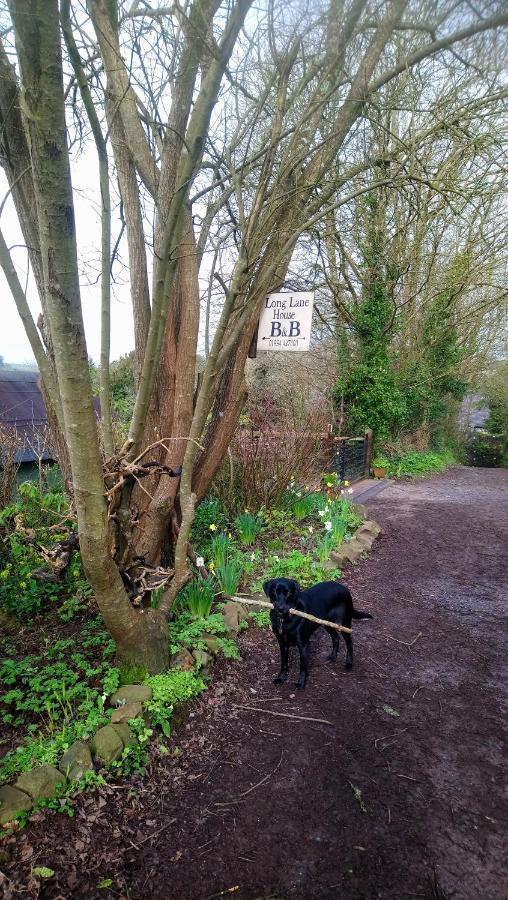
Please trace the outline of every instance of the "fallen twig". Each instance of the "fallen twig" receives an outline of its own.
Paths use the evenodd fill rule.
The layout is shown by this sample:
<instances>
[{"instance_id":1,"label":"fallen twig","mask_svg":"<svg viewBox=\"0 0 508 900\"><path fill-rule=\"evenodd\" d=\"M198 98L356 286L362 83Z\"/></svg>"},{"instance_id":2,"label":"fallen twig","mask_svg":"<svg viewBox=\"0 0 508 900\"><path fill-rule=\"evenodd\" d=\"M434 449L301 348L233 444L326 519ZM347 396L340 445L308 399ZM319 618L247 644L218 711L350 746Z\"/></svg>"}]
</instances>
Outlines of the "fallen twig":
<instances>
[{"instance_id":1,"label":"fallen twig","mask_svg":"<svg viewBox=\"0 0 508 900\"><path fill-rule=\"evenodd\" d=\"M234 704L235 708L259 712L263 714L267 714L275 716L278 716L305 721L310 721L329 725L333 726L335 724L327 720L317 718L300 716L292 714L269 710L265 708L261 709L258 707L254 707Z\"/></svg>"},{"instance_id":2,"label":"fallen twig","mask_svg":"<svg viewBox=\"0 0 508 900\"><path fill-rule=\"evenodd\" d=\"M384 637L408 647L412 647L416 642L422 635L424 633L419 632L414 639L410 642L406 642L396 638L386 633L382 633Z\"/></svg>"},{"instance_id":3,"label":"fallen twig","mask_svg":"<svg viewBox=\"0 0 508 900\"><path fill-rule=\"evenodd\" d=\"M282 762L284 750L282 750L280 759L277 765L273 771L265 776L258 782L242 793L237 797L227 801L217 802L214 804L217 806L227 806L233 803L238 802L249 794L254 790L261 786L273 776L279 768Z\"/></svg>"},{"instance_id":4,"label":"fallen twig","mask_svg":"<svg viewBox=\"0 0 508 900\"><path fill-rule=\"evenodd\" d=\"M352 629L335 623L330 621L319 618L312 615L290 607L289 613L300 617L324 626L331 627L339 631L350 633L352 633ZM232 596L229 599L235 602L243 604L255 605L270 609L273 609L273 604L268 602Z\"/></svg>"}]
</instances>

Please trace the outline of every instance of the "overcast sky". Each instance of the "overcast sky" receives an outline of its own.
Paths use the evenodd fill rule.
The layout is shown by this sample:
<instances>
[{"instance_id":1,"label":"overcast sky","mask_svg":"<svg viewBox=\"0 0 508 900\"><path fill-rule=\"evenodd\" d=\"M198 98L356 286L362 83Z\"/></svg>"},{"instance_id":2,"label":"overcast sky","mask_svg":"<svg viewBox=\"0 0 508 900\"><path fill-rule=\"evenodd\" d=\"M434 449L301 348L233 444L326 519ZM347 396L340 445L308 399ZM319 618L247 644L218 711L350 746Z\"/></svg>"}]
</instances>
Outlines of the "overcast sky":
<instances>
[{"instance_id":1,"label":"overcast sky","mask_svg":"<svg viewBox=\"0 0 508 900\"><path fill-rule=\"evenodd\" d=\"M98 363L100 352L100 280L95 284L90 284L97 276L100 259L100 213L98 185L98 173L95 154L91 149L73 161L72 171L80 269L81 295L88 351L89 355ZM1 327L0 332L0 354L7 363L21 363L34 362L32 352L3 273L0 268ZM113 285L111 312L112 321L111 334L111 360L115 359L132 349L134 344L129 288L126 283ZM1 227L8 246L24 244L12 201L9 197L4 209L1 220ZM17 247L12 254L21 282L25 285L27 270L27 253L23 247ZM27 295L35 320L40 310L35 283L29 278ZM0 176L0 199L7 193L7 183L3 172ZM113 243L118 233L119 224L117 220L113 224Z\"/></svg>"}]
</instances>

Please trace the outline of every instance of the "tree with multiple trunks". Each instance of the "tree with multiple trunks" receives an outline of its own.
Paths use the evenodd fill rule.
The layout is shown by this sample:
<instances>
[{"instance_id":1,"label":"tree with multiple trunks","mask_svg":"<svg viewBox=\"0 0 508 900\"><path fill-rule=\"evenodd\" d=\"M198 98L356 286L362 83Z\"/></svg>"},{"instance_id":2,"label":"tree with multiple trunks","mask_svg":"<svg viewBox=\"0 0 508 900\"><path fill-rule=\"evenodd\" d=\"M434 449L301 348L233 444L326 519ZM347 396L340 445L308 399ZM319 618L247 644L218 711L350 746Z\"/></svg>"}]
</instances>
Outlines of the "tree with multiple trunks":
<instances>
[{"instance_id":1,"label":"tree with multiple trunks","mask_svg":"<svg viewBox=\"0 0 508 900\"><path fill-rule=\"evenodd\" d=\"M283 285L298 240L333 211L367 190L353 179L378 167L380 158L347 156L368 111L382 95L382 89L431 59L445 66L450 58L466 71L483 41L508 25L508 12L492 3L485 15L465 2L412 3L407 0L332 0L307 6L302 0L253 8L250 0L197 0L153 8L145 1L87 0L86 4L52 0L7 0L9 17L0 49L0 155L28 251L42 309L38 330L4 238L0 238L0 259L39 367L62 465L72 485L83 564L105 622L115 641L120 659L155 672L168 667L167 619L176 594L188 577L189 535L196 503L204 497L226 451L245 398L244 366L265 294ZM88 123L99 161L102 220L101 261L101 423L97 427L82 317L72 184L71 115L66 121L66 102L82 125ZM112 198L112 176L116 176L127 245L135 340L134 363L135 401L127 438L121 447L114 447L110 405L109 359ZM203 371L196 379L201 271L219 285L223 300ZM150 605L150 593L155 585L166 587L157 610ZM392 177L387 171L375 180L384 182ZM206 251L214 248L212 270Z\"/></svg>"}]
</instances>

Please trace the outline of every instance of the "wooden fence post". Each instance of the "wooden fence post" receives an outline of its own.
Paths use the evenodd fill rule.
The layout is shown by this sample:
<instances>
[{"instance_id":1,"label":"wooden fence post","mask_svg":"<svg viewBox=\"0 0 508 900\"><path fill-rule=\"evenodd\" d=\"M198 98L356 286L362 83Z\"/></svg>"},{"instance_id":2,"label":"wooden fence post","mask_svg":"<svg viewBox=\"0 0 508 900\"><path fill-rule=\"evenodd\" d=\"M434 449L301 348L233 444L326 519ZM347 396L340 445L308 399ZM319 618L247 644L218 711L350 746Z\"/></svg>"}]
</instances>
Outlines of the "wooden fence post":
<instances>
[{"instance_id":1,"label":"wooden fence post","mask_svg":"<svg viewBox=\"0 0 508 900\"><path fill-rule=\"evenodd\" d=\"M366 429L365 434L365 476L369 477L372 458L373 437L373 433L372 429Z\"/></svg>"}]
</instances>

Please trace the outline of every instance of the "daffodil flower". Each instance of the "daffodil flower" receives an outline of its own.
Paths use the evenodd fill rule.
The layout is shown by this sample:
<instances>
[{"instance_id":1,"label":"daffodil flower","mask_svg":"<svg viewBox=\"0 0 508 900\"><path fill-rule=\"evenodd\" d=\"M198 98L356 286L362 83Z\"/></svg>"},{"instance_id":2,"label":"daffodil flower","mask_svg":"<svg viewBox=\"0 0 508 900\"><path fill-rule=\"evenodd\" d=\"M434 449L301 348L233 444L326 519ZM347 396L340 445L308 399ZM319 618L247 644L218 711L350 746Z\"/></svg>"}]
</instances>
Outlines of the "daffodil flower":
<instances>
[{"instance_id":1,"label":"daffodil flower","mask_svg":"<svg viewBox=\"0 0 508 900\"><path fill-rule=\"evenodd\" d=\"M211 523L209 526L209 530L213 532L214 532L217 530L217 526L215 523Z\"/></svg>"},{"instance_id":2,"label":"daffodil flower","mask_svg":"<svg viewBox=\"0 0 508 900\"><path fill-rule=\"evenodd\" d=\"M212 562L210 562L209 567L210 570L213 571L215 570L215 564L212 560Z\"/></svg>"},{"instance_id":3,"label":"daffodil flower","mask_svg":"<svg viewBox=\"0 0 508 900\"><path fill-rule=\"evenodd\" d=\"M200 556L196 558L196 564L198 568L200 568L204 567L204 558Z\"/></svg>"},{"instance_id":4,"label":"daffodil flower","mask_svg":"<svg viewBox=\"0 0 508 900\"><path fill-rule=\"evenodd\" d=\"M349 486L350 482L347 480L344 481L344 486L347 486L345 487Z\"/></svg>"},{"instance_id":5,"label":"daffodil flower","mask_svg":"<svg viewBox=\"0 0 508 900\"><path fill-rule=\"evenodd\" d=\"M309 525L311 526L308 526L308 530L310 534L313 534L314 530L313 526Z\"/></svg>"}]
</instances>

